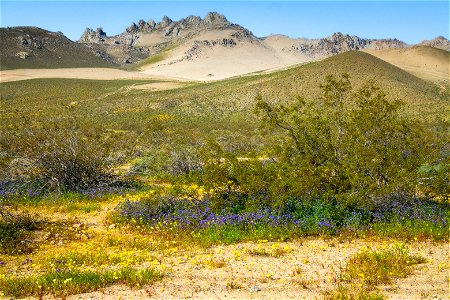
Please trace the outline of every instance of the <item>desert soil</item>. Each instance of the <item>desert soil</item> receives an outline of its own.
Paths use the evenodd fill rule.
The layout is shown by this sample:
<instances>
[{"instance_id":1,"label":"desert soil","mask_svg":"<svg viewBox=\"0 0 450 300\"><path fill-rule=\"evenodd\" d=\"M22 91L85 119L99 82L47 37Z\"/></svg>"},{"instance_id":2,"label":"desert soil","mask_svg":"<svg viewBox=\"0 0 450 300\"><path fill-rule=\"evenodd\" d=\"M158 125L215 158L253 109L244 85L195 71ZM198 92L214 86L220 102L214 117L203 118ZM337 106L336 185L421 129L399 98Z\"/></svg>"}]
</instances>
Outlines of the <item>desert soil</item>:
<instances>
[{"instance_id":1,"label":"desert soil","mask_svg":"<svg viewBox=\"0 0 450 300\"><path fill-rule=\"evenodd\" d=\"M15 81L39 78L60 78L81 79L104 80L127 79L133 79L146 80L159 79L159 78L138 72L131 72L123 70L108 68L61 68L59 69L28 69L6 70L0 71L1 82Z\"/></svg>"},{"instance_id":2,"label":"desert soil","mask_svg":"<svg viewBox=\"0 0 450 300\"><path fill-rule=\"evenodd\" d=\"M254 243L245 243L229 246L218 246L207 249L199 249L175 253L158 258L171 270L162 281L139 289L131 289L122 285L116 285L94 292L70 296L68 299L322 299L325 292L337 287L337 276L349 257L365 247L375 249L381 247L387 243L361 240L341 241L335 239L305 239L300 241L280 243L282 247L290 249L288 254L277 258L249 254L248 250L257 247ZM417 266L415 274L405 279L397 279L393 285L381 287L380 291L390 299L448 299L449 293L448 257L449 245L424 242L411 244L411 253L426 256L428 263ZM274 243L264 243L263 246L268 248L273 247ZM224 267L219 266L219 262L224 262ZM299 275L295 270L302 270Z\"/></svg>"}]
</instances>

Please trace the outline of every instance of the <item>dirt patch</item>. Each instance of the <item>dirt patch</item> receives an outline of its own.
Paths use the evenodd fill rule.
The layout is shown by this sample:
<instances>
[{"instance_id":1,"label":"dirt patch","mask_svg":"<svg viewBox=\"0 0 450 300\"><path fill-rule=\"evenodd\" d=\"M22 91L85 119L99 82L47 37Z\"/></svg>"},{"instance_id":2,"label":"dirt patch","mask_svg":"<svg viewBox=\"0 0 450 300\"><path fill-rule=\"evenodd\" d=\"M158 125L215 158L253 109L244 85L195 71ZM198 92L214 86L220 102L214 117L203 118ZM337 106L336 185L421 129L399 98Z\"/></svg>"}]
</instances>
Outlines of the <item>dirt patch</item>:
<instances>
[{"instance_id":1,"label":"dirt patch","mask_svg":"<svg viewBox=\"0 0 450 300\"><path fill-rule=\"evenodd\" d=\"M62 68L58 69L28 69L6 70L0 71L1 82L18 81L39 78L59 78L80 79L103 80L130 79L138 79L143 80L160 79L160 77L152 76L138 72L131 72L123 70L108 68Z\"/></svg>"}]
</instances>

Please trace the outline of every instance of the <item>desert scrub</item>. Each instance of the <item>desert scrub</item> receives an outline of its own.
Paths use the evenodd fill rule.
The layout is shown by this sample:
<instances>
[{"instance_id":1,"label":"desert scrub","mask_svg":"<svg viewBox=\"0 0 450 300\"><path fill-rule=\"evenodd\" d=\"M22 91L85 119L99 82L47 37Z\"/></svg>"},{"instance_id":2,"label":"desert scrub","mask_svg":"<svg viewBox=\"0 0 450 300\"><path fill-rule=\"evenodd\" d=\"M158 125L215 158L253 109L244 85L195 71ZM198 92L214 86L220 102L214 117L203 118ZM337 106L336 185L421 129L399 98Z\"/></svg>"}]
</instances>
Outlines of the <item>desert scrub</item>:
<instances>
[{"instance_id":1,"label":"desert scrub","mask_svg":"<svg viewBox=\"0 0 450 300\"><path fill-rule=\"evenodd\" d=\"M401 243L395 243L381 250L375 250L364 249L358 253L348 261L341 278L346 282L350 282L358 284L359 286L371 289L378 285L385 284L391 284L395 278L404 278L412 274L414 269L413 265L425 263L426 259L419 256L410 255L407 247Z\"/></svg>"},{"instance_id":2,"label":"desert scrub","mask_svg":"<svg viewBox=\"0 0 450 300\"><path fill-rule=\"evenodd\" d=\"M0 254L18 254L29 253L34 250L34 246L29 239L33 231L44 228L46 222L38 217L22 211L17 211L8 207L2 203L0 198Z\"/></svg>"},{"instance_id":3,"label":"desert scrub","mask_svg":"<svg viewBox=\"0 0 450 300\"><path fill-rule=\"evenodd\" d=\"M88 270L83 271L71 270L56 270L37 275L23 276L17 276L11 275L0 278L0 289L8 296L18 297L35 296L42 296L48 294L52 294L56 296L64 296L93 291L103 287L118 283L126 284L131 287L138 287L161 279L163 275L159 272L152 269L135 269L127 267L115 270L98 271Z\"/></svg>"},{"instance_id":4,"label":"desert scrub","mask_svg":"<svg viewBox=\"0 0 450 300\"><path fill-rule=\"evenodd\" d=\"M127 148L119 142L121 133L111 133L101 126L70 117L64 120L36 124L26 132L19 134L9 132L5 134L9 140L9 145L4 146L15 158L9 162L4 178L0 178L0 182L9 179L6 186L10 191L15 185L20 184L25 187L30 187L40 188L42 194L46 192L55 192L59 193L70 192L82 193L89 191L102 190L106 192L113 187L132 186L131 180L126 180L115 171L115 167L122 161ZM7 143L2 138L0 144ZM19 188L17 193L24 193Z\"/></svg>"}]
</instances>

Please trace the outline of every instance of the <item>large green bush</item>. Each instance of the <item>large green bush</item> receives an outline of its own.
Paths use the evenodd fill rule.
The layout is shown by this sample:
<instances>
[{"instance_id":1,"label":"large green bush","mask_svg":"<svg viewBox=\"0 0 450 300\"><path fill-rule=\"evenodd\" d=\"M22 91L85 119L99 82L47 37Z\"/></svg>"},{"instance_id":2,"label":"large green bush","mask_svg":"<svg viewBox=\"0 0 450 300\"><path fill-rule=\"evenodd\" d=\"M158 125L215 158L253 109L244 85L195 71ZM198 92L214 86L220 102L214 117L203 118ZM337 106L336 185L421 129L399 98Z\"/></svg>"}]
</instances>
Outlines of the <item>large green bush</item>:
<instances>
[{"instance_id":1,"label":"large green bush","mask_svg":"<svg viewBox=\"0 0 450 300\"><path fill-rule=\"evenodd\" d=\"M436 155L428 143L430 139L425 137L424 131L420 124L409 122L401 113L403 103L398 100L390 100L375 81L370 80L357 90L353 91L348 74L344 74L341 78L337 79L329 75L321 86L322 96L317 101L309 101L299 96L290 105L272 105L263 99L262 95L257 96L256 111L262 119L265 126L282 133L283 138L274 148L274 154L277 158L277 173L274 180L267 184L273 196L294 192L295 196L331 197L348 204L367 204L373 199L399 191L413 193L418 183L417 171L422 164Z\"/></svg>"}]
</instances>

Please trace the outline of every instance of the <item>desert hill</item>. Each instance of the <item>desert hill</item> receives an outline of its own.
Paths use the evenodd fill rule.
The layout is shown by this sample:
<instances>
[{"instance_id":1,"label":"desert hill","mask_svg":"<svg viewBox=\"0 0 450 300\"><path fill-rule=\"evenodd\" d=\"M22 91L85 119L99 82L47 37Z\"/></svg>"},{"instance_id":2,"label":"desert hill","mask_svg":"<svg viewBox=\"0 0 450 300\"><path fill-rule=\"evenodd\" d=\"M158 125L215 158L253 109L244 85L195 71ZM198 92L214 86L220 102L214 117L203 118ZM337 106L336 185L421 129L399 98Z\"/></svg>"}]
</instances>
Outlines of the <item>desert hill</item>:
<instances>
[{"instance_id":1,"label":"desert hill","mask_svg":"<svg viewBox=\"0 0 450 300\"><path fill-rule=\"evenodd\" d=\"M230 120L231 116L241 113L246 114L253 109L255 96L259 93L267 100L274 103L285 103L293 99L297 94L310 99L318 99L322 94L320 87L327 75L331 74L338 77L345 73L350 74L353 87L358 88L369 79L375 79L387 94L390 99L400 99L406 102L405 110L410 114L423 119L427 116L435 118L441 114L445 114L447 102L437 86L431 82L417 77L397 67L367 53L360 51L349 51L325 59L296 66L283 70L261 74L244 76L203 84L194 85L188 89L174 90L163 95L156 95L150 99L163 105L170 102L176 111L187 109L189 114L198 116L202 115L202 109L212 106L219 112L217 118L223 118Z\"/></svg>"},{"instance_id":2,"label":"desert hill","mask_svg":"<svg viewBox=\"0 0 450 300\"><path fill-rule=\"evenodd\" d=\"M164 16L160 22L156 22L152 19L145 21L141 19L136 23L132 22L130 26L125 29L125 31L117 35L109 36L100 27L95 30L87 27L78 42L88 45L93 49L106 53L113 58L119 63L129 64L138 62L143 59L157 54L169 48L174 48L207 31L236 30L246 31L246 35L253 35L249 31L238 25L230 23L223 15L214 12L210 12L202 19L197 16L189 16L176 21L171 20L168 16Z\"/></svg>"},{"instance_id":3,"label":"desert hill","mask_svg":"<svg viewBox=\"0 0 450 300\"><path fill-rule=\"evenodd\" d=\"M369 49L364 51L394 65L399 67L417 76L428 80L439 81L446 81L450 80L449 74L450 66L450 52L428 46L419 46L397 49L389 49L375 50Z\"/></svg>"},{"instance_id":4,"label":"desert hill","mask_svg":"<svg viewBox=\"0 0 450 300\"><path fill-rule=\"evenodd\" d=\"M0 54L1 62L0 67L2 70L9 69L32 68L53 68L76 67L111 67L118 66L100 53L94 52L84 45L72 41L59 32L52 32L35 27L9 27L7 28L0 28Z\"/></svg>"}]
</instances>

